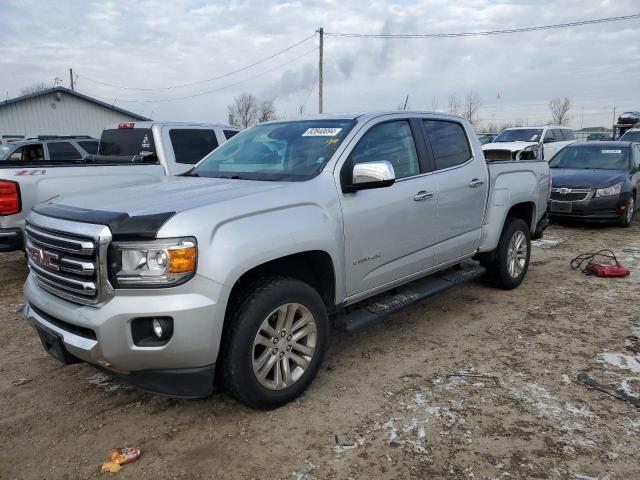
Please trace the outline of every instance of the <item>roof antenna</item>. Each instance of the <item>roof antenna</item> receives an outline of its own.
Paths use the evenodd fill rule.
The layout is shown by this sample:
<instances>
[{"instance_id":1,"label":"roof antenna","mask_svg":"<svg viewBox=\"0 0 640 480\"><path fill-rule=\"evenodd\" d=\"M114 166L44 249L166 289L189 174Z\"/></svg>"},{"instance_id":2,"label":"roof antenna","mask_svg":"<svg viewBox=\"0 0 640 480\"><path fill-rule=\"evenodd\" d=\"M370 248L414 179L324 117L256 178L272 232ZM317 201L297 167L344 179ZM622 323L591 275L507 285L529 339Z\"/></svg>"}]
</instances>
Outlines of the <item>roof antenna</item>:
<instances>
[{"instance_id":1,"label":"roof antenna","mask_svg":"<svg viewBox=\"0 0 640 480\"><path fill-rule=\"evenodd\" d=\"M409 94L407 94L406 97L403 108L403 111L406 110L409 96Z\"/></svg>"}]
</instances>

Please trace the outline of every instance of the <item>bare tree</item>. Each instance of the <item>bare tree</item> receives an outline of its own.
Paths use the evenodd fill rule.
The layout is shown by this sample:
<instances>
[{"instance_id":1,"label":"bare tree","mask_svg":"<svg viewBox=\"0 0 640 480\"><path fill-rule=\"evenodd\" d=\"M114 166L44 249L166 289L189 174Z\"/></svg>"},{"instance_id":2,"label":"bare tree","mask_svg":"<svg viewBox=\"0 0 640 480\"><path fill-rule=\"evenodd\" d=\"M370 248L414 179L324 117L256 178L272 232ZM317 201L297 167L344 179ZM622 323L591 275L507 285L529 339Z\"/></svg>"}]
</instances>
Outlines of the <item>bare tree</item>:
<instances>
[{"instance_id":1,"label":"bare tree","mask_svg":"<svg viewBox=\"0 0 640 480\"><path fill-rule=\"evenodd\" d=\"M448 111L449 113L454 115L458 115L460 108L459 100L455 94L453 94L448 97Z\"/></svg>"},{"instance_id":2,"label":"bare tree","mask_svg":"<svg viewBox=\"0 0 640 480\"><path fill-rule=\"evenodd\" d=\"M552 114L552 123L558 125L564 125L568 124L570 118L568 114L571 107L571 103L569 98L565 97L564 100L558 97L553 99L549 103L549 108Z\"/></svg>"},{"instance_id":3,"label":"bare tree","mask_svg":"<svg viewBox=\"0 0 640 480\"><path fill-rule=\"evenodd\" d=\"M465 118L475 127L479 124L478 112L480 107L482 103L480 96L475 92L470 92L465 95L464 103L462 109L462 116Z\"/></svg>"},{"instance_id":4,"label":"bare tree","mask_svg":"<svg viewBox=\"0 0 640 480\"><path fill-rule=\"evenodd\" d=\"M252 94L244 92L235 97L232 104L228 106L229 120L231 124L242 128L246 128L255 124L258 111L258 103L256 97Z\"/></svg>"},{"instance_id":5,"label":"bare tree","mask_svg":"<svg viewBox=\"0 0 640 480\"><path fill-rule=\"evenodd\" d=\"M47 90L51 88L52 87L44 82L38 82L20 89L20 94L23 96L32 94L40 92Z\"/></svg>"},{"instance_id":6,"label":"bare tree","mask_svg":"<svg viewBox=\"0 0 640 480\"><path fill-rule=\"evenodd\" d=\"M258 107L256 119L258 124L259 123L277 119L275 106L273 100L264 100Z\"/></svg>"}]
</instances>

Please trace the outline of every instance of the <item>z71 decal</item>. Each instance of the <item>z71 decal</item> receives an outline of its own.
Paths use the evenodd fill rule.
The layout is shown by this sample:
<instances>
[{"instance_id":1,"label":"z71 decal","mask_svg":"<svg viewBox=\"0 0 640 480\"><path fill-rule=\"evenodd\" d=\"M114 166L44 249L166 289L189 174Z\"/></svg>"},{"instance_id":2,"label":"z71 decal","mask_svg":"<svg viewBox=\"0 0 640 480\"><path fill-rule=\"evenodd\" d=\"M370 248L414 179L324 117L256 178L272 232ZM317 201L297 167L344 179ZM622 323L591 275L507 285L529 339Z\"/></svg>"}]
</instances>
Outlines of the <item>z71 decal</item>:
<instances>
[{"instance_id":1,"label":"z71 decal","mask_svg":"<svg viewBox=\"0 0 640 480\"><path fill-rule=\"evenodd\" d=\"M46 175L46 170L37 169L35 170L16 170L14 176L23 176L42 175Z\"/></svg>"}]
</instances>

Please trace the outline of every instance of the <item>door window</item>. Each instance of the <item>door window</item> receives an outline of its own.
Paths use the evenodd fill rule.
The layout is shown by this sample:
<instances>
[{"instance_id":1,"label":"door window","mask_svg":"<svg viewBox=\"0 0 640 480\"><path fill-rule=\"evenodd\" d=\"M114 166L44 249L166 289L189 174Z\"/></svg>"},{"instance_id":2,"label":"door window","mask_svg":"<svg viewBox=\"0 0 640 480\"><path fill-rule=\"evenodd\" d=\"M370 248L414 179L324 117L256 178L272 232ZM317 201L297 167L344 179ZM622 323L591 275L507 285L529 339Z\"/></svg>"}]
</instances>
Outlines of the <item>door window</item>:
<instances>
[{"instance_id":1,"label":"door window","mask_svg":"<svg viewBox=\"0 0 640 480\"><path fill-rule=\"evenodd\" d=\"M8 160L11 161L22 161L22 159L24 147L19 147L21 148L17 148L9 157Z\"/></svg>"},{"instance_id":2,"label":"door window","mask_svg":"<svg viewBox=\"0 0 640 480\"><path fill-rule=\"evenodd\" d=\"M567 141L571 141L575 140L575 136L572 130L568 129L563 129L564 139Z\"/></svg>"},{"instance_id":3,"label":"door window","mask_svg":"<svg viewBox=\"0 0 640 480\"><path fill-rule=\"evenodd\" d=\"M455 122L438 120L424 120L424 124L428 139L433 153L436 170L440 170L457 166L467 162L472 156L471 151L465 131L461 124Z\"/></svg>"},{"instance_id":4,"label":"door window","mask_svg":"<svg viewBox=\"0 0 640 480\"><path fill-rule=\"evenodd\" d=\"M82 158L82 156L78 150L71 144L67 142L58 142L54 143L48 143L49 156L51 161L59 161L78 160Z\"/></svg>"},{"instance_id":5,"label":"door window","mask_svg":"<svg viewBox=\"0 0 640 480\"><path fill-rule=\"evenodd\" d=\"M550 143L555 142L559 140L560 139L556 138L555 132L556 131L551 129L546 131L544 139L544 143Z\"/></svg>"},{"instance_id":6,"label":"door window","mask_svg":"<svg viewBox=\"0 0 640 480\"><path fill-rule=\"evenodd\" d=\"M25 145L15 150L9 158L10 161L29 162L40 162L44 160L44 154L43 145L39 143L35 144L31 144Z\"/></svg>"},{"instance_id":7,"label":"door window","mask_svg":"<svg viewBox=\"0 0 640 480\"><path fill-rule=\"evenodd\" d=\"M98 141L81 141L77 143L89 154L97 154L98 150Z\"/></svg>"},{"instance_id":8,"label":"door window","mask_svg":"<svg viewBox=\"0 0 640 480\"><path fill-rule=\"evenodd\" d=\"M170 129L169 135L174 151L176 162L182 164L195 164L213 150L218 147L218 144L214 130L206 129Z\"/></svg>"},{"instance_id":9,"label":"door window","mask_svg":"<svg viewBox=\"0 0 640 480\"><path fill-rule=\"evenodd\" d=\"M379 161L389 161L394 168L396 179L404 178L419 174L420 172L417 152L409 122L404 120L384 123L373 127L362 137L351 153L352 164L365 163Z\"/></svg>"}]
</instances>

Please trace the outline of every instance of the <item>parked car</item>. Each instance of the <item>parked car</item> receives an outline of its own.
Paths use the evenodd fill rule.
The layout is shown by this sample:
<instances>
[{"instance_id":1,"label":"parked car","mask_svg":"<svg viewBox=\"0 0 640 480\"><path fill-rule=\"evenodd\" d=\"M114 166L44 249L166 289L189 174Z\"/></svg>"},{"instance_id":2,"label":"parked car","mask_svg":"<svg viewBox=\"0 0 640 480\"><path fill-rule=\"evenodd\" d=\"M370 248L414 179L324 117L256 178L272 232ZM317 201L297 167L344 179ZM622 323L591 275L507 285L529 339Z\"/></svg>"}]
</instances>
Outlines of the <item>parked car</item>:
<instances>
[{"instance_id":1,"label":"parked car","mask_svg":"<svg viewBox=\"0 0 640 480\"><path fill-rule=\"evenodd\" d=\"M26 232L30 272L25 288L25 316L37 330L47 352L66 363L85 361L128 383L156 392L184 397L207 397L221 377L227 389L241 401L255 408L274 408L299 396L314 378L320 366L329 337L329 315L339 327L350 331L378 320L400 307L484 274L494 285L511 290L522 283L529 264L531 236L540 236L545 226L549 183L548 163L541 161L487 165L470 123L457 116L416 112L391 112L270 122L246 130L210 154L185 176L164 178L158 183L62 197L37 206L29 216Z\"/></svg>"},{"instance_id":2,"label":"parked car","mask_svg":"<svg viewBox=\"0 0 640 480\"><path fill-rule=\"evenodd\" d=\"M492 143L498 135L498 133L497 133L478 132L477 136L482 146L483 145L488 143Z\"/></svg>"},{"instance_id":3,"label":"parked car","mask_svg":"<svg viewBox=\"0 0 640 480\"><path fill-rule=\"evenodd\" d=\"M572 130L566 127L552 126L542 126L540 127L517 127L506 129L498 135L493 142L482 146L487 161L522 160L537 158L548 160L557 152L568 145L575 143L576 139Z\"/></svg>"},{"instance_id":4,"label":"parked car","mask_svg":"<svg viewBox=\"0 0 640 480\"><path fill-rule=\"evenodd\" d=\"M0 145L0 167L6 162L12 163L16 162L55 161L73 159L81 160L84 156L97 153L98 145L99 140L82 134L77 136L41 136L30 138L26 140L11 142Z\"/></svg>"},{"instance_id":5,"label":"parked car","mask_svg":"<svg viewBox=\"0 0 640 480\"><path fill-rule=\"evenodd\" d=\"M549 209L550 218L571 218L589 221L617 221L624 227L628 227L631 223L638 204L640 188L640 144L620 141L586 143L571 145L560 152L549 162L552 178L552 186Z\"/></svg>"},{"instance_id":6,"label":"parked car","mask_svg":"<svg viewBox=\"0 0 640 480\"><path fill-rule=\"evenodd\" d=\"M607 141L612 140L611 135L606 133L596 132L594 133L590 133L587 137L587 141Z\"/></svg>"},{"instance_id":7,"label":"parked car","mask_svg":"<svg viewBox=\"0 0 640 480\"><path fill-rule=\"evenodd\" d=\"M618 123L621 124L632 124L640 123L640 112L636 111L628 111L630 112L625 112L619 115L618 119Z\"/></svg>"},{"instance_id":8,"label":"parked car","mask_svg":"<svg viewBox=\"0 0 640 480\"><path fill-rule=\"evenodd\" d=\"M640 142L640 128L636 128L638 129L631 129L629 130L621 136L620 141L639 142Z\"/></svg>"},{"instance_id":9,"label":"parked car","mask_svg":"<svg viewBox=\"0 0 640 480\"><path fill-rule=\"evenodd\" d=\"M98 148L98 140L87 137L48 137L0 146L10 148L0 162L0 252L23 249L23 229L26 216L34 205L65 193L85 190L94 191L116 185L137 184L156 181L165 176L184 173L205 155L239 131L236 127L219 124L198 124L167 122L138 122L115 124L104 129Z\"/></svg>"}]
</instances>

